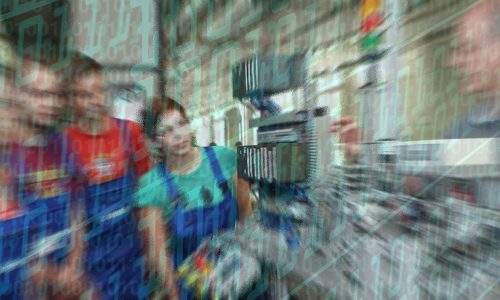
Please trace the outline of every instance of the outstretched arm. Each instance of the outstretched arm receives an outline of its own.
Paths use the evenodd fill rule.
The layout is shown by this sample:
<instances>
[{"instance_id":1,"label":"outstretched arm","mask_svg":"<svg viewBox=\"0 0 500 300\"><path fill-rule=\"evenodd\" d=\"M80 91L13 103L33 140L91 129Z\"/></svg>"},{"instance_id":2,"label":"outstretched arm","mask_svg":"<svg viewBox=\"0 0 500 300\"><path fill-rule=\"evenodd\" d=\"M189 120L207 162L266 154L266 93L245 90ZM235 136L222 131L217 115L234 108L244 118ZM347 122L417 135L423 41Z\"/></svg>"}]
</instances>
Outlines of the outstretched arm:
<instances>
[{"instance_id":1,"label":"outstretched arm","mask_svg":"<svg viewBox=\"0 0 500 300\"><path fill-rule=\"evenodd\" d=\"M160 208L148 207L143 207L138 209L139 215L139 229L142 235L145 247L145 255L150 277L160 281L161 287L161 294L164 291L168 291L169 299L179 299L177 288L177 283L174 274L174 269L170 258L170 254L166 246L167 244L168 235L166 227L163 221L163 216Z\"/></svg>"}]
</instances>

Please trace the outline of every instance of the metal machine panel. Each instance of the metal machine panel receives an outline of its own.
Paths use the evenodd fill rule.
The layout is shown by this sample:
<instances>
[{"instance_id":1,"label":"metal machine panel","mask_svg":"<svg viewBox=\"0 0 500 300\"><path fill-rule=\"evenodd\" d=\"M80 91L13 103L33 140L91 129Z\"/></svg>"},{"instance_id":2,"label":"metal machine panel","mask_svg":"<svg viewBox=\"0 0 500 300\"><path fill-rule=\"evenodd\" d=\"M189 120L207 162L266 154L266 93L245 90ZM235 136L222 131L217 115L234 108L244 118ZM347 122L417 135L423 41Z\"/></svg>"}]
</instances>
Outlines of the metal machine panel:
<instances>
[{"instance_id":1,"label":"metal machine panel","mask_svg":"<svg viewBox=\"0 0 500 300\"><path fill-rule=\"evenodd\" d=\"M304 182L307 178L307 145L303 143L284 143L280 144L275 144L238 147L238 174L240 177L250 181L285 182Z\"/></svg>"},{"instance_id":2,"label":"metal machine panel","mask_svg":"<svg viewBox=\"0 0 500 300\"><path fill-rule=\"evenodd\" d=\"M304 84L306 71L305 68L305 53L299 53L297 54L284 56L268 55L256 55L234 66L232 70L232 78L233 96L236 98L244 98L256 94L272 95L284 91L300 87Z\"/></svg>"},{"instance_id":3,"label":"metal machine panel","mask_svg":"<svg viewBox=\"0 0 500 300\"><path fill-rule=\"evenodd\" d=\"M493 177L500 177L500 138L476 138L474 139L459 139L437 140L414 142L400 143L397 145L398 151L398 169L401 174L412 174L431 175L447 177L464 178Z\"/></svg>"}]
</instances>

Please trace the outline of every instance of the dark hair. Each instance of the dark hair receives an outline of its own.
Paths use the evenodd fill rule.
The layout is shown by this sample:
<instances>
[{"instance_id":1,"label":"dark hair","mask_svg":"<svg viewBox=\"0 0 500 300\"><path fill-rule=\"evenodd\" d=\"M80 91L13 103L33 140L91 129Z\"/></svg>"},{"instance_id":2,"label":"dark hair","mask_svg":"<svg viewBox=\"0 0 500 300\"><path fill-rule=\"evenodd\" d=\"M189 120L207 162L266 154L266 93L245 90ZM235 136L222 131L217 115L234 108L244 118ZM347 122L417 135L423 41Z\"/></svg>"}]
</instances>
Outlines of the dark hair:
<instances>
[{"instance_id":1,"label":"dark hair","mask_svg":"<svg viewBox=\"0 0 500 300\"><path fill-rule=\"evenodd\" d=\"M158 97L153 100L152 104L153 120L152 124L153 130L154 135L156 135L158 125L159 125L161 115L170 110L175 110L179 112L184 119L188 122L190 121L183 106L173 99L169 97L162 98Z\"/></svg>"},{"instance_id":2,"label":"dark hair","mask_svg":"<svg viewBox=\"0 0 500 300\"><path fill-rule=\"evenodd\" d=\"M24 84L23 80L19 80L24 78L24 73L28 73L32 72L30 68L34 65L41 67L53 73L62 79L67 78L68 71L70 68L69 60L60 60L56 57L48 54L44 50L40 53L33 53L33 51L25 50L27 51L21 51L21 49L16 49L19 50L13 53L12 60L2 68L6 77L14 82L19 86Z\"/></svg>"},{"instance_id":3,"label":"dark hair","mask_svg":"<svg viewBox=\"0 0 500 300\"><path fill-rule=\"evenodd\" d=\"M94 59L82 53L78 52L74 52L72 55L71 65L70 80L72 82L83 76L96 73L101 73L102 75L104 69L102 65Z\"/></svg>"},{"instance_id":4,"label":"dark hair","mask_svg":"<svg viewBox=\"0 0 500 300\"><path fill-rule=\"evenodd\" d=\"M152 102L150 110L148 107L142 109L141 113L142 121L142 125L147 135L154 140L156 137L156 133L160 120L160 116L165 112L169 110L176 110L180 112L181 116L189 122L187 115L183 106L176 101L169 97L163 98L159 97L155 97Z\"/></svg>"}]
</instances>

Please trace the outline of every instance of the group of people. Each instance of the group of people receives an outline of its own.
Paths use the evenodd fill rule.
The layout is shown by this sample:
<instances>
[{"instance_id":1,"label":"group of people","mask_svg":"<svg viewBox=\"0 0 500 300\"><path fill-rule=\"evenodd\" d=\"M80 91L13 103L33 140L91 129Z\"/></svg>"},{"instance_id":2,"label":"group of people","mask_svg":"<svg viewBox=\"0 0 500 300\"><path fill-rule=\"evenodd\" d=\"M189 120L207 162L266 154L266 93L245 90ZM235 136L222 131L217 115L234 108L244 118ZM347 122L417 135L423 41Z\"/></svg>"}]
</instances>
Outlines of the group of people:
<instances>
[{"instance_id":1,"label":"group of people","mask_svg":"<svg viewBox=\"0 0 500 300\"><path fill-rule=\"evenodd\" d=\"M64 67L48 59L36 59L27 55L19 55L13 68L6 68L1 100L0 191L0 265L0 299L72 299L84 296L90 299L144 299L156 296L169 299L191 298L190 292L179 285L175 277L175 268L195 250L204 237L234 227L251 213L248 183L236 177L236 152L226 147L193 147L189 120L183 107L172 99L160 99L161 112L154 117L155 140L160 146L157 160L152 158L141 126L135 122L116 119L109 115L110 102L102 66L90 57L75 53ZM69 116L70 122L61 122L63 116Z\"/></svg>"},{"instance_id":2,"label":"group of people","mask_svg":"<svg viewBox=\"0 0 500 300\"><path fill-rule=\"evenodd\" d=\"M156 296L173 299L189 299L193 296L176 281L175 270L197 247L203 238L243 223L252 212L248 183L237 176L236 153L231 149L217 146L204 148L194 147L187 113L180 104L169 98L156 101L157 112L154 116L155 143L160 146L156 158L152 158L141 126L134 122L115 119L109 115L109 101L103 67L90 57L75 53L67 64L20 54L12 66L4 68L5 78L0 100L0 299L59 299L86 297L90 299L144 299ZM497 69L500 65L498 58L499 26L497 19L498 2L486 1L461 19L460 46L450 63L461 71L468 90L491 93L492 98L482 115L489 116L486 120L466 119L453 132L464 137L486 136L497 137L500 131L499 122ZM360 130L348 117L332 124L331 130L340 134L341 142L347 143L347 155L357 160L359 153L357 145L361 138ZM422 186L413 179L409 186ZM71 122L61 122L62 116Z\"/></svg>"}]
</instances>

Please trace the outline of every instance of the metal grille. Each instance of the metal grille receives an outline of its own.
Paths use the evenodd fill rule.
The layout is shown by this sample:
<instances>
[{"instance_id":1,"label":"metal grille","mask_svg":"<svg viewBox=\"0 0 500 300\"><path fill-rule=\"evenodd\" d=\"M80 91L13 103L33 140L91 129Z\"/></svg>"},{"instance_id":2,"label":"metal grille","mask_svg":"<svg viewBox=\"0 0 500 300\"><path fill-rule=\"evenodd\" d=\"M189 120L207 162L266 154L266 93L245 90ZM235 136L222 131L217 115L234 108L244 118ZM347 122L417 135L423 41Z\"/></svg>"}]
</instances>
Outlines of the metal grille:
<instances>
[{"instance_id":1,"label":"metal grille","mask_svg":"<svg viewBox=\"0 0 500 300\"><path fill-rule=\"evenodd\" d=\"M232 78L233 96L237 98L246 98L256 93L258 94L271 95L288 90L297 88L303 85L305 80L305 52L286 56L264 55L256 55L232 67Z\"/></svg>"},{"instance_id":2,"label":"metal grille","mask_svg":"<svg viewBox=\"0 0 500 300\"><path fill-rule=\"evenodd\" d=\"M270 144L238 147L238 171L239 177L254 182L259 181L270 182L283 182L300 183L306 181L308 173L308 158L307 160L308 151L307 144L303 143L282 143L278 144Z\"/></svg>"}]
</instances>

